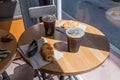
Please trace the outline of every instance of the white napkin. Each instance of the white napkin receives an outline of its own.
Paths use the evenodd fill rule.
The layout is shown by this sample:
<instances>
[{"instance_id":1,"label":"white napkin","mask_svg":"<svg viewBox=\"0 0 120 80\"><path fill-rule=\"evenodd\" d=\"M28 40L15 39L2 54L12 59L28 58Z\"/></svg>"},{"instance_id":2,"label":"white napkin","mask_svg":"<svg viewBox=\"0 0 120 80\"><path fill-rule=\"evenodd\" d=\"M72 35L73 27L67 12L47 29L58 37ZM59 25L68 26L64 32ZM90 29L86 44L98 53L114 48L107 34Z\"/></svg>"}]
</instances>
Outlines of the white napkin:
<instances>
[{"instance_id":1,"label":"white napkin","mask_svg":"<svg viewBox=\"0 0 120 80\"><path fill-rule=\"evenodd\" d=\"M33 56L29 58L26 56L27 52L26 54L28 47L29 44L28 44L21 46L17 49L22 55L26 60L28 60L34 69L38 69L50 63L51 62L48 62L44 60L43 59L41 55L40 54L40 49L42 45L45 41L44 39L39 39L41 40L37 40L38 48L37 53ZM54 50L54 54L55 60L58 60L63 57L63 55L60 51Z\"/></svg>"}]
</instances>

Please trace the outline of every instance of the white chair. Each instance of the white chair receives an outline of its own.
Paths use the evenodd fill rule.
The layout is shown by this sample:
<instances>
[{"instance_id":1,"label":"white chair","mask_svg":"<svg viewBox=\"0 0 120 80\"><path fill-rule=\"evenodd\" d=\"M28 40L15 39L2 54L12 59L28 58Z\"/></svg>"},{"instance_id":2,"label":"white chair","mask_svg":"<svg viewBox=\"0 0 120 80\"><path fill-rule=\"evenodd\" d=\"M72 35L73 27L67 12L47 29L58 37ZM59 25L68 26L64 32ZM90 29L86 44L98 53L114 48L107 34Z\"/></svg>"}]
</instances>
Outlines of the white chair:
<instances>
[{"instance_id":1,"label":"white chair","mask_svg":"<svg viewBox=\"0 0 120 80\"><path fill-rule=\"evenodd\" d=\"M52 4L52 5L47 5L47 6L32 7L32 8L29 8L30 14L32 18L35 18L35 16L37 17L38 16L40 17L42 15L44 16L43 14L46 14L47 15L49 13L51 15L51 14L56 14L56 16L58 20L61 20L62 19L62 1L61 0L50 0L50 4ZM35 15L35 12L38 12L39 14L36 13L36 15ZM56 7L56 10L55 10ZM39 10L39 11L36 11ZM36 15L38 15L36 16ZM36 9L35 8L36 8ZM54 12L55 12L55 13Z\"/></svg>"},{"instance_id":2,"label":"white chair","mask_svg":"<svg viewBox=\"0 0 120 80\"><path fill-rule=\"evenodd\" d=\"M23 20L25 29L26 29L33 25L37 24L37 19L34 19L30 18L29 11L29 9L30 7L39 6L40 2L39 4L39 0L19 0L20 7Z\"/></svg>"},{"instance_id":3,"label":"white chair","mask_svg":"<svg viewBox=\"0 0 120 80\"><path fill-rule=\"evenodd\" d=\"M40 16L41 17L45 15L55 15L56 11L56 6L54 5L47 5L43 6L31 7L29 9L29 13L31 18L38 18L38 20Z\"/></svg>"},{"instance_id":4,"label":"white chair","mask_svg":"<svg viewBox=\"0 0 120 80\"><path fill-rule=\"evenodd\" d=\"M44 12L46 10L46 12L45 13L49 12L48 11L47 12L46 8L50 10L49 15L51 13L51 9L54 13L54 10L56 8L57 8L55 14L56 14L56 18L59 19L61 19L61 8L57 6L62 5L55 2L58 1L56 2L60 1L59 2L62 0L50 0L50 5L48 5L44 6L40 6L39 0L19 0L21 12L23 19L25 27L25 29L29 28L29 27L38 23L38 20L35 18L34 19L34 15L32 18L32 15L36 14L36 8L37 10L42 8L39 7L42 7L43 8L42 10L40 10L39 12L42 11L43 11L43 10L44 9L45 9ZM38 14L36 17L40 17L43 12L38 16ZM35 8L35 12L32 12L31 11L34 11ZM54 5L55 7L54 9L54 7ZM49 7L50 6L50 9ZM58 9L60 10L57 10ZM30 9L30 12L29 11ZM35 14L32 14L33 13Z\"/></svg>"}]
</instances>

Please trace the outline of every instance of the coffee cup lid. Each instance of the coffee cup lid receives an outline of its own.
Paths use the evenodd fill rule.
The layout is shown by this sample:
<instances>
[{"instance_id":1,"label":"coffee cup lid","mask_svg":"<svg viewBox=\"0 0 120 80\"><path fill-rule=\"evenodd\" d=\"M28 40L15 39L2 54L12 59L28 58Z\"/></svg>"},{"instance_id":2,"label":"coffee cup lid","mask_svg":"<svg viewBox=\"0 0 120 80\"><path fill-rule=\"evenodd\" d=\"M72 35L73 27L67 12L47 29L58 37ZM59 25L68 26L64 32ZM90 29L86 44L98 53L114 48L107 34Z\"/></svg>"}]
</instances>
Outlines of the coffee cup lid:
<instances>
[{"instance_id":1,"label":"coffee cup lid","mask_svg":"<svg viewBox=\"0 0 120 80\"><path fill-rule=\"evenodd\" d=\"M42 17L42 20L48 22L46 21L50 22L48 21L54 21L55 20L55 16L53 15L46 15Z\"/></svg>"},{"instance_id":2,"label":"coffee cup lid","mask_svg":"<svg viewBox=\"0 0 120 80\"><path fill-rule=\"evenodd\" d=\"M66 34L70 37L75 38L80 38L84 36L85 34L85 33L81 28L75 27L77 28L69 28L66 30Z\"/></svg>"}]
</instances>

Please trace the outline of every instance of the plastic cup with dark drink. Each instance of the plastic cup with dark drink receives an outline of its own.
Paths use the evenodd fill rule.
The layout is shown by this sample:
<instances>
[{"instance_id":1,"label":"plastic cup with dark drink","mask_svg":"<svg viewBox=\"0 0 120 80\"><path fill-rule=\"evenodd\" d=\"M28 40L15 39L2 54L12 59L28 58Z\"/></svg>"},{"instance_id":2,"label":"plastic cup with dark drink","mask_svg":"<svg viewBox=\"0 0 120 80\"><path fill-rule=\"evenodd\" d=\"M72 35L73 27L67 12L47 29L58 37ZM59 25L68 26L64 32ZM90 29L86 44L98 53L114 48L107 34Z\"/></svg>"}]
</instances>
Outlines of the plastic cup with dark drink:
<instances>
[{"instance_id":1,"label":"plastic cup with dark drink","mask_svg":"<svg viewBox=\"0 0 120 80\"><path fill-rule=\"evenodd\" d=\"M48 36L53 36L54 35L55 25L56 20L55 16L51 15L45 15L47 16L43 16L42 18L43 24L44 22L45 35Z\"/></svg>"},{"instance_id":2,"label":"plastic cup with dark drink","mask_svg":"<svg viewBox=\"0 0 120 80\"><path fill-rule=\"evenodd\" d=\"M80 42L81 38L84 36L85 32L80 28L70 28L66 30L67 37L68 51L71 52L75 53L76 52L79 50Z\"/></svg>"}]
</instances>

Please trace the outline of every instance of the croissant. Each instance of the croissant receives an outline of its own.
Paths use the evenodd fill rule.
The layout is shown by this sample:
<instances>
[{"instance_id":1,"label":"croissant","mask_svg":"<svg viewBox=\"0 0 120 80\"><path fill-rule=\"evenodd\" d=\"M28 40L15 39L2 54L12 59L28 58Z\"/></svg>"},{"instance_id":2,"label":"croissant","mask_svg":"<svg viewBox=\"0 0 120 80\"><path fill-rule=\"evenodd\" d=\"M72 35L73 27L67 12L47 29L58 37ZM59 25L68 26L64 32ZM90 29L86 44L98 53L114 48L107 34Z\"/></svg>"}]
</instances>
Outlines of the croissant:
<instances>
[{"instance_id":1,"label":"croissant","mask_svg":"<svg viewBox=\"0 0 120 80\"><path fill-rule=\"evenodd\" d=\"M80 25L80 23L75 21L68 21L64 23L63 26L60 26L65 29L69 28L73 28Z\"/></svg>"},{"instance_id":2,"label":"croissant","mask_svg":"<svg viewBox=\"0 0 120 80\"><path fill-rule=\"evenodd\" d=\"M54 62L54 53L53 48L49 45L51 44L45 43L44 43L41 48L41 52L40 52L42 57L45 61L52 62Z\"/></svg>"}]
</instances>

